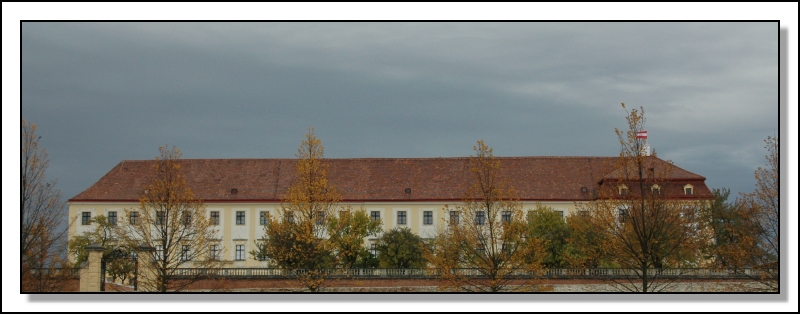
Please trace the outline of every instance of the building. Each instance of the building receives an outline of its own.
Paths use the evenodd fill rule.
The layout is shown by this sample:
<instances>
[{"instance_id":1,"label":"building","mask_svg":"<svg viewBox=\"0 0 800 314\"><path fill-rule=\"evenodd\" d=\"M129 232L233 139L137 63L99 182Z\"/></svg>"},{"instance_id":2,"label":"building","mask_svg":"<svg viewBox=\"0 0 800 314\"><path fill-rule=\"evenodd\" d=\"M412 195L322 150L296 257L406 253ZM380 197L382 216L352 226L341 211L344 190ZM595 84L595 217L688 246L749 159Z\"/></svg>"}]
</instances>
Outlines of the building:
<instances>
[{"instance_id":1,"label":"building","mask_svg":"<svg viewBox=\"0 0 800 314\"><path fill-rule=\"evenodd\" d=\"M424 238L433 237L436 228L445 224L445 205L458 204L471 181L469 170L469 158L371 158L325 159L329 163L328 182L337 187L342 196L342 204L365 210L372 216L382 219L385 231L399 226L409 228ZM233 267L260 267L263 262L255 260L247 254L264 233L262 217L276 215L283 195L293 180L297 159L184 159L179 161L187 179L187 184L198 197L204 200L209 217L217 217L222 246L227 249L222 259L235 261ZM526 211L535 209L537 203L554 208L565 216L575 213L577 204L597 199L598 190L610 186L609 182L623 194L619 180L619 170L616 166L617 157L496 157L502 164L501 174L515 190ZM77 221L69 229L70 237L92 229L93 225L83 223L98 215L123 219L124 209L138 208L138 198L154 175L153 160L128 160L121 162L92 186L69 200L69 216ZM672 197L690 200L710 200L712 196L704 177L674 166L669 171L667 182L657 188L674 192ZM668 162L650 156L653 167L659 168Z\"/></svg>"}]
</instances>

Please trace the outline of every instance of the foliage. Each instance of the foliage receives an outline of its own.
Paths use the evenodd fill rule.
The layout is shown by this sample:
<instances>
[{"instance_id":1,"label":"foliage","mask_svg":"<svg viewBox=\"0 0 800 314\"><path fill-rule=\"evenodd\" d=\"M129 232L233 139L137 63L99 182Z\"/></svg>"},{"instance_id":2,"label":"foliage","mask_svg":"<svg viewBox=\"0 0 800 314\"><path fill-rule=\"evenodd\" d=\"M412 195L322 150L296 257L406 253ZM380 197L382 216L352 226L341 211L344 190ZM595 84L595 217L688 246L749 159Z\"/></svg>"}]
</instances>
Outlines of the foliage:
<instances>
[{"instance_id":1,"label":"foliage","mask_svg":"<svg viewBox=\"0 0 800 314\"><path fill-rule=\"evenodd\" d=\"M543 245L544 253L541 262L544 267L551 268L566 268L568 265L565 256L567 248L567 241L570 236L570 230L564 218L557 212L551 208L538 204L535 210L528 212L528 238L533 239L537 239Z\"/></svg>"},{"instance_id":2,"label":"foliage","mask_svg":"<svg viewBox=\"0 0 800 314\"><path fill-rule=\"evenodd\" d=\"M39 148L39 141L41 137L36 135L37 126L22 119L21 124L21 203L20 248L21 262L20 275L23 291L38 292L56 291L61 288L62 277L32 275L31 271L41 275L41 269L52 269L67 263L60 249L64 247L65 242L66 228L60 226L64 213L64 204L61 193L56 187L56 181L47 181L45 174L50 161L44 148Z\"/></svg>"},{"instance_id":3,"label":"foliage","mask_svg":"<svg viewBox=\"0 0 800 314\"><path fill-rule=\"evenodd\" d=\"M577 214L567 216L566 223L569 229L569 236L566 240L567 243L564 252L564 260L570 268L588 269L597 268L607 268L613 266L609 259L611 252L609 252L606 244L608 243L607 234L596 227L600 225L594 220L596 216L590 215L588 211L584 211Z\"/></svg>"},{"instance_id":4,"label":"foliage","mask_svg":"<svg viewBox=\"0 0 800 314\"><path fill-rule=\"evenodd\" d=\"M778 267L778 258L780 254L780 209L779 190L780 186L779 175L779 141L777 137L767 137L765 141L768 154L764 157L768 160L765 168L759 167L755 170L756 187L753 193L742 194L742 205L750 223L757 231L753 240L755 248L751 251L752 266L757 269L765 271L765 275L761 278L761 282L769 289L778 289L779 284Z\"/></svg>"},{"instance_id":5,"label":"foliage","mask_svg":"<svg viewBox=\"0 0 800 314\"><path fill-rule=\"evenodd\" d=\"M378 259L380 268L425 268L426 262L424 255L425 249L425 245L422 239L408 228L396 228L385 233L380 239L378 243Z\"/></svg>"},{"instance_id":6,"label":"foliage","mask_svg":"<svg viewBox=\"0 0 800 314\"><path fill-rule=\"evenodd\" d=\"M133 223L128 219L121 220L119 237L122 245L131 248L137 248L142 245L154 247L156 250L145 250L138 253L140 269L143 263L151 263L155 274L151 280L140 280L137 285L141 291L180 291L200 277L176 280L176 270L181 267L189 267L213 269L221 266L221 262L210 257L210 245L217 243L218 237L216 230L207 217L206 208L202 200L195 197L191 189L187 186L185 176L181 170L179 159L182 153L175 147L164 146L159 148L160 153L154 164L154 177L144 188L139 200L139 208L125 210L126 217L130 217L132 212L137 212L139 220Z\"/></svg>"},{"instance_id":7,"label":"foliage","mask_svg":"<svg viewBox=\"0 0 800 314\"><path fill-rule=\"evenodd\" d=\"M635 269L637 280L630 280L618 286L630 291L651 292L665 290L669 281L660 276L658 269L694 266L698 262L700 249L708 237L698 223L699 202L683 200L674 197L680 189L668 181L673 164L658 162L654 152L652 157L643 152L645 141L637 137L637 133L644 130L645 117L643 108L631 110L626 118L629 127L627 131L616 130L621 146L621 151L613 175L605 177L598 188L598 201L579 205L579 209L589 211L595 224L595 231L604 233L602 237L606 242L601 245L611 253L611 261L623 268Z\"/></svg>"},{"instance_id":8,"label":"foliage","mask_svg":"<svg viewBox=\"0 0 800 314\"><path fill-rule=\"evenodd\" d=\"M382 224L381 220L372 220L370 216L364 210L360 210L353 213L346 211L341 211L338 217L331 217L328 222L328 228L329 240L338 255L337 259L340 266L344 268L352 268L358 265L364 265L369 264L368 260L372 257L364 246L364 240L367 236L374 235L381 231Z\"/></svg>"},{"instance_id":9,"label":"foliage","mask_svg":"<svg viewBox=\"0 0 800 314\"><path fill-rule=\"evenodd\" d=\"M102 258L102 262L108 275L115 280L119 278L124 281L133 275L135 265L130 256L130 251L127 247L121 246L117 238L118 230L116 225L109 223L108 219L103 214L91 219L91 223L97 227L91 231L86 231L82 234L74 237L68 241L68 252L76 257L75 262L75 267L88 260L88 252L85 247L94 243L99 244L105 248Z\"/></svg>"},{"instance_id":10,"label":"foliage","mask_svg":"<svg viewBox=\"0 0 800 314\"><path fill-rule=\"evenodd\" d=\"M342 210L347 211L351 209L339 205L341 197L334 186L328 184L327 175L327 164L323 161L324 148L320 140L315 136L312 127L303 140L296 156L298 160L295 170L296 176L281 202L280 214L282 218L272 217L265 227L265 235L261 240L257 250L250 252L254 256L265 256L273 266L287 269L301 284L311 291L317 291L321 289L327 275L326 270L334 267L342 256L333 253L337 247L328 239L327 228L335 214Z\"/></svg>"},{"instance_id":11,"label":"foliage","mask_svg":"<svg viewBox=\"0 0 800 314\"><path fill-rule=\"evenodd\" d=\"M751 250L752 242L749 235L754 234L758 230L753 230L746 217L740 202L736 202L732 204L728 202L730 190L725 188L720 189L713 189L714 200L707 205L704 211L705 215L704 220L708 222L709 226L714 236L713 244L709 246L707 255L713 256L715 267L735 269L746 266L748 262L742 253Z\"/></svg>"},{"instance_id":12,"label":"foliage","mask_svg":"<svg viewBox=\"0 0 800 314\"><path fill-rule=\"evenodd\" d=\"M66 282L71 277L70 272L72 268L69 262L57 251L50 247L46 247L58 242L52 239L53 233L43 231L41 225L35 225L31 227L31 232L39 234L30 245L31 250L23 256L29 264L22 265L21 284L21 290L24 292L53 292L64 291Z\"/></svg>"},{"instance_id":13,"label":"foliage","mask_svg":"<svg viewBox=\"0 0 800 314\"><path fill-rule=\"evenodd\" d=\"M493 157L492 149L485 145L483 141L478 141L478 145L473 147L477 155L470 157L470 174L473 180L463 198L463 202L452 210L459 215L458 222L450 221L447 229L439 231L430 250L426 251L426 257L432 266L439 269L443 279L451 286L468 291L495 292L511 289L511 285L516 274L539 270L539 262L530 260L541 256L540 247L536 239L526 239L526 223L522 211L522 204L516 198L514 189L506 184L500 177L500 162ZM481 277L466 275L455 270L459 268L475 269ZM512 289L518 290L531 289L534 283L526 281Z\"/></svg>"}]
</instances>

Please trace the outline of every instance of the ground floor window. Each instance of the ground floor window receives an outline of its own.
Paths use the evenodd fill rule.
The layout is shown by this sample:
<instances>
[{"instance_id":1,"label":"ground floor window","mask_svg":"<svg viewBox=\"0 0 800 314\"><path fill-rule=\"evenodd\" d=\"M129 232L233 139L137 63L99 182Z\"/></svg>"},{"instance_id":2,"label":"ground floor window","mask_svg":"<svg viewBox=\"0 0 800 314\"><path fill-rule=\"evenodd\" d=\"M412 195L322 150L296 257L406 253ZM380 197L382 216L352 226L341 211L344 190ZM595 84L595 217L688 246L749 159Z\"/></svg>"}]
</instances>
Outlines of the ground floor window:
<instances>
[{"instance_id":1,"label":"ground floor window","mask_svg":"<svg viewBox=\"0 0 800 314\"><path fill-rule=\"evenodd\" d=\"M240 260L240 261L245 259L244 249L244 245L236 245L235 248L235 260Z\"/></svg>"}]
</instances>

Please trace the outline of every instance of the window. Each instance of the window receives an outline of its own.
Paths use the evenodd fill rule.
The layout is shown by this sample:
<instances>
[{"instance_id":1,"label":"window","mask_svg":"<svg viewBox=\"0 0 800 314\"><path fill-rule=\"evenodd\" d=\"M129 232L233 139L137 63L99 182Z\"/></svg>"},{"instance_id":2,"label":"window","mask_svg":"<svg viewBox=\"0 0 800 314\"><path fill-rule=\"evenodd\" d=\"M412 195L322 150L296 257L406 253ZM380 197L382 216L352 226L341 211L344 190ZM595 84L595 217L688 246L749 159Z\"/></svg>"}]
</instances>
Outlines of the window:
<instances>
[{"instance_id":1,"label":"window","mask_svg":"<svg viewBox=\"0 0 800 314\"><path fill-rule=\"evenodd\" d=\"M235 258L235 260L240 260L240 261L245 259L244 256L244 245L236 245Z\"/></svg>"},{"instance_id":2,"label":"window","mask_svg":"<svg viewBox=\"0 0 800 314\"><path fill-rule=\"evenodd\" d=\"M188 211L184 211L182 215L182 221L185 227L191 225L191 215Z\"/></svg>"},{"instance_id":3,"label":"window","mask_svg":"<svg viewBox=\"0 0 800 314\"><path fill-rule=\"evenodd\" d=\"M261 211L259 217L260 225L267 225L269 220L269 212L265 211Z\"/></svg>"},{"instance_id":4,"label":"window","mask_svg":"<svg viewBox=\"0 0 800 314\"><path fill-rule=\"evenodd\" d=\"M155 223L159 225L164 223L164 219L165 213L164 211L157 211L156 215L156 219Z\"/></svg>"},{"instance_id":5,"label":"window","mask_svg":"<svg viewBox=\"0 0 800 314\"><path fill-rule=\"evenodd\" d=\"M111 211L109 212L108 213L108 223L111 225L117 225L117 212L115 211Z\"/></svg>"},{"instance_id":6,"label":"window","mask_svg":"<svg viewBox=\"0 0 800 314\"><path fill-rule=\"evenodd\" d=\"M245 212L243 211L237 211L236 214L236 224L239 225L244 225L245 223Z\"/></svg>"},{"instance_id":7,"label":"window","mask_svg":"<svg viewBox=\"0 0 800 314\"><path fill-rule=\"evenodd\" d=\"M131 225L135 225L138 224L138 213L137 211L133 211L129 213L129 222Z\"/></svg>"},{"instance_id":8,"label":"window","mask_svg":"<svg viewBox=\"0 0 800 314\"><path fill-rule=\"evenodd\" d=\"M219 260L219 246L217 245L210 245L209 254L209 258L212 260Z\"/></svg>"},{"instance_id":9,"label":"window","mask_svg":"<svg viewBox=\"0 0 800 314\"><path fill-rule=\"evenodd\" d=\"M219 225L220 221L219 217L219 211L211 211L210 216L212 226L213 225Z\"/></svg>"},{"instance_id":10,"label":"window","mask_svg":"<svg viewBox=\"0 0 800 314\"><path fill-rule=\"evenodd\" d=\"M509 253L509 247L507 243L503 243L502 246L502 253L507 254Z\"/></svg>"},{"instance_id":11,"label":"window","mask_svg":"<svg viewBox=\"0 0 800 314\"><path fill-rule=\"evenodd\" d=\"M580 210L579 213L580 216L584 217L588 217L589 215L589 211L587 210Z\"/></svg>"},{"instance_id":12,"label":"window","mask_svg":"<svg viewBox=\"0 0 800 314\"><path fill-rule=\"evenodd\" d=\"M406 224L406 220L407 216L406 215L406 211L398 211L397 214L397 224L404 225Z\"/></svg>"},{"instance_id":13,"label":"window","mask_svg":"<svg viewBox=\"0 0 800 314\"><path fill-rule=\"evenodd\" d=\"M91 221L91 212L82 212L82 225L89 225Z\"/></svg>"},{"instance_id":14,"label":"window","mask_svg":"<svg viewBox=\"0 0 800 314\"><path fill-rule=\"evenodd\" d=\"M694 208L689 206L684 206L679 214L679 216L683 219L688 219L693 220L693 219L695 216L695 212Z\"/></svg>"},{"instance_id":15,"label":"window","mask_svg":"<svg viewBox=\"0 0 800 314\"><path fill-rule=\"evenodd\" d=\"M511 212L509 211L504 211L502 214L502 221L505 222L510 222L511 220Z\"/></svg>"},{"instance_id":16,"label":"window","mask_svg":"<svg viewBox=\"0 0 800 314\"><path fill-rule=\"evenodd\" d=\"M156 256L155 256L157 260L163 260L164 256L164 252L163 247L162 245L157 245L156 248L155 253L156 251Z\"/></svg>"},{"instance_id":17,"label":"window","mask_svg":"<svg viewBox=\"0 0 800 314\"><path fill-rule=\"evenodd\" d=\"M371 243L370 248L370 253L372 256L373 257L377 257L379 253L378 244L376 243Z\"/></svg>"},{"instance_id":18,"label":"window","mask_svg":"<svg viewBox=\"0 0 800 314\"><path fill-rule=\"evenodd\" d=\"M286 222L290 223L294 223L294 217L293 212L290 211L285 213L285 218Z\"/></svg>"},{"instance_id":19,"label":"window","mask_svg":"<svg viewBox=\"0 0 800 314\"><path fill-rule=\"evenodd\" d=\"M449 214L449 224L453 226L458 225L459 221L459 212L455 211L450 211Z\"/></svg>"},{"instance_id":20,"label":"window","mask_svg":"<svg viewBox=\"0 0 800 314\"><path fill-rule=\"evenodd\" d=\"M693 195L693 187L694 186L686 184L688 185L684 186L684 191L685 195Z\"/></svg>"},{"instance_id":21,"label":"window","mask_svg":"<svg viewBox=\"0 0 800 314\"><path fill-rule=\"evenodd\" d=\"M189 245L182 245L181 256L181 260L184 261L189 261L190 259L190 249Z\"/></svg>"},{"instance_id":22,"label":"window","mask_svg":"<svg viewBox=\"0 0 800 314\"><path fill-rule=\"evenodd\" d=\"M561 210L557 211L556 212L563 221L564 218L564 211L559 211Z\"/></svg>"},{"instance_id":23,"label":"window","mask_svg":"<svg viewBox=\"0 0 800 314\"><path fill-rule=\"evenodd\" d=\"M423 224L426 225L432 225L433 223L433 212L431 211L424 211L423 214Z\"/></svg>"},{"instance_id":24,"label":"window","mask_svg":"<svg viewBox=\"0 0 800 314\"><path fill-rule=\"evenodd\" d=\"M628 217L628 210L625 208L620 208L619 210L618 208L619 222L621 223L625 223Z\"/></svg>"},{"instance_id":25,"label":"window","mask_svg":"<svg viewBox=\"0 0 800 314\"><path fill-rule=\"evenodd\" d=\"M371 211L371 220L374 221L380 220L380 211Z\"/></svg>"},{"instance_id":26,"label":"window","mask_svg":"<svg viewBox=\"0 0 800 314\"><path fill-rule=\"evenodd\" d=\"M661 189L659 185L653 185L651 188L652 194L657 195L659 195L661 191Z\"/></svg>"},{"instance_id":27,"label":"window","mask_svg":"<svg viewBox=\"0 0 800 314\"><path fill-rule=\"evenodd\" d=\"M485 223L486 217L486 213L483 211L478 211L477 213L476 211L475 222L478 225L484 225Z\"/></svg>"},{"instance_id":28,"label":"window","mask_svg":"<svg viewBox=\"0 0 800 314\"><path fill-rule=\"evenodd\" d=\"M316 225L323 225L325 220L325 212L323 211L317 211L316 218Z\"/></svg>"},{"instance_id":29,"label":"window","mask_svg":"<svg viewBox=\"0 0 800 314\"><path fill-rule=\"evenodd\" d=\"M619 193L619 195L623 196L628 195L628 193L629 191L627 186L626 185L622 185L618 187Z\"/></svg>"}]
</instances>

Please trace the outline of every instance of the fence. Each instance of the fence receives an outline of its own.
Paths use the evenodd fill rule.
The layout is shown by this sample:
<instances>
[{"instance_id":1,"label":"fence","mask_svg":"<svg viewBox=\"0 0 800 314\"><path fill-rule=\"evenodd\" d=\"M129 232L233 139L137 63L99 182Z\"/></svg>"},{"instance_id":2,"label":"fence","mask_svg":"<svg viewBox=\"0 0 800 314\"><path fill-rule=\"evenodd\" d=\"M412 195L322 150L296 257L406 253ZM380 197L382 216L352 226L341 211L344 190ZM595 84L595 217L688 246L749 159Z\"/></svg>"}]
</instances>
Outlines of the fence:
<instances>
[{"instance_id":1,"label":"fence","mask_svg":"<svg viewBox=\"0 0 800 314\"><path fill-rule=\"evenodd\" d=\"M584 279L613 279L640 278L641 270L633 269L603 268L599 269L547 269L535 271L517 270L506 275L510 277L523 278ZM770 271L751 269L715 269L693 268L683 268L679 269L648 269L648 278L681 279L739 279L758 278L772 274L776 274L777 270ZM296 275L288 269L268 268L224 268L216 269L194 268L179 268L172 274L177 277L212 277L261 279L278 278L290 278ZM322 269L326 277L333 278L370 278L399 279L423 279L440 277L442 271L438 269L376 269ZM458 275L477 278L486 277L479 269L455 269L451 272ZM295 273L304 273L308 270L299 270Z\"/></svg>"},{"instance_id":2,"label":"fence","mask_svg":"<svg viewBox=\"0 0 800 314\"><path fill-rule=\"evenodd\" d=\"M34 268L30 270L31 275L36 277L41 276L53 277L62 276L69 278L73 278L76 279L80 277L80 268Z\"/></svg>"}]
</instances>

